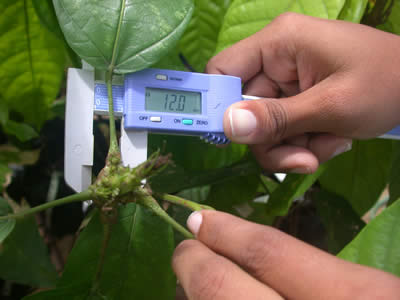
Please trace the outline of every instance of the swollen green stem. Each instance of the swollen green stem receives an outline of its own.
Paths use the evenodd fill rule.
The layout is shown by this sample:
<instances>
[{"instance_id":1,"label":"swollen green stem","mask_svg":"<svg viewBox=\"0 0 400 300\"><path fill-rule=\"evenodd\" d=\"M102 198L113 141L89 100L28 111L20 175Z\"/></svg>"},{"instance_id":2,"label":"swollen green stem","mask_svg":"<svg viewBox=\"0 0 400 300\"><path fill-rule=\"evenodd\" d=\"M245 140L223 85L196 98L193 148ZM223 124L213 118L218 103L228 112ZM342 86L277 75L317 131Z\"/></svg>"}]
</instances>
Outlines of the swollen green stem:
<instances>
[{"instance_id":1,"label":"swollen green stem","mask_svg":"<svg viewBox=\"0 0 400 300\"><path fill-rule=\"evenodd\" d=\"M193 211L197 211L205 209L214 210L216 210L215 209L209 206L200 204L183 198L174 195L166 194L161 194L159 195L157 194L158 197L163 200L171 203L185 207Z\"/></svg>"},{"instance_id":2,"label":"swollen green stem","mask_svg":"<svg viewBox=\"0 0 400 300\"><path fill-rule=\"evenodd\" d=\"M151 196L146 193L143 193L140 198L139 196L138 202L144 206L148 207L151 210L166 222L173 226L173 228L182 234L185 238L189 239L193 239L195 237L191 233L178 223L163 210L155 199Z\"/></svg>"},{"instance_id":3,"label":"swollen green stem","mask_svg":"<svg viewBox=\"0 0 400 300\"><path fill-rule=\"evenodd\" d=\"M0 216L0 220L14 219L27 216L47 209L50 208L69 203L77 202L82 201L89 200L93 197L92 196L91 192L87 191L85 191L80 193L69 196L40 205L26 210L21 211L15 214L11 214L4 216Z\"/></svg>"},{"instance_id":4,"label":"swollen green stem","mask_svg":"<svg viewBox=\"0 0 400 300\"><path fill-rule=\"evenodd\" d=\"M106 72L106 82L108 94L109 112L109 118L110 140L110 145L109 152L111 153L115 152L119 152L119 149L117 139L115 121L114 111L113 98L112 91L112 87L113 69L111 69Z\"/></svg>"}]
</instances>

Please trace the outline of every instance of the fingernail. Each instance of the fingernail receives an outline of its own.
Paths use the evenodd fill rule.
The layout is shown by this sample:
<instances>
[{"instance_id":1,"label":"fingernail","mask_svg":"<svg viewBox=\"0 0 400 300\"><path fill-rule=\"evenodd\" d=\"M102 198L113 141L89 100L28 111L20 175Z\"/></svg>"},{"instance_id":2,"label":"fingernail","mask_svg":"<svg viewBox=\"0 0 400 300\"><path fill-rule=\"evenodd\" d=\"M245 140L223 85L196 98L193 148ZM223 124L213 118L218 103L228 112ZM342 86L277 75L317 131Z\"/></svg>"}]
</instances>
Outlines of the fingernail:
<instances>
[{"instance_id":1,"label":"fingernail","mask_svg":"<svg viewBox=\"0 0 400 300\"><path fill-rule=\"evenodd\" d=\"M352 142L348 142L350 143L346 143L338 147L333 154L332 153L331 159L343 153L351 150L352 148Z\"/></svg>"},{"instance_id":2,"label":"fingernail","mask_svg":"<svg viewBox=\"0 0 400 300\"><path fill-rule=\"evenodd\" d=\"M231 108L229 112L229 118L233 137L241 137L249 135L252 132L256 129L257 121L253 113L248 110L242 109L237 109Z\"/></svg>"},{"instance_id":3,"label":"fingernail","mask_svg":"<svg viewBox=\"0 0 400 300\"><path fill-rule=\"evenodd\" d=\"M200 227L202 223L202 214L198 211L194 211L196 212L191 213L187 221L187 225L190 231L195 235L197 235L199 231Z\"/></svg>"},{"instance_id":4,"label":"fingernail","mask_svg":"<svg viewBox=\"0 0 400 300\"><path fill-rule=\"evenodd\" d=\"M310 168L306 167L298 167L300 168L295 168L290 170L290 173L305 174L311 174L312 172Z\"/></svg>"}]
</instances>

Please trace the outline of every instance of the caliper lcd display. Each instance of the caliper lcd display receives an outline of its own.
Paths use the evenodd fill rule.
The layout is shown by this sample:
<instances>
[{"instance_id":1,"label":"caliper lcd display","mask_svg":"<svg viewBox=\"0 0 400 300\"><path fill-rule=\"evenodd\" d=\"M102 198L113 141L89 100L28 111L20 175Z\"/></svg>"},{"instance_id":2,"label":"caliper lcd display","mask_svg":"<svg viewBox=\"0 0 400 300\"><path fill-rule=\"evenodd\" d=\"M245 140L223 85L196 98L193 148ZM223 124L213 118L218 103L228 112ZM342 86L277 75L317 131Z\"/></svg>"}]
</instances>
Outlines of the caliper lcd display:
<instances>
[{"instance_id":1,"label":"caliper lcd display","mask_svg":"<svg viewBox=\"0 0 400 300\"><path fill-rule=\"evenodd\" d=\"M152 111L172 113L191 114L202 114L202 108L201 93L197 92L178 90L165 89L155 88L148 88L148 86L145 90L145 111Z\"/></svg>"}]
</instances>

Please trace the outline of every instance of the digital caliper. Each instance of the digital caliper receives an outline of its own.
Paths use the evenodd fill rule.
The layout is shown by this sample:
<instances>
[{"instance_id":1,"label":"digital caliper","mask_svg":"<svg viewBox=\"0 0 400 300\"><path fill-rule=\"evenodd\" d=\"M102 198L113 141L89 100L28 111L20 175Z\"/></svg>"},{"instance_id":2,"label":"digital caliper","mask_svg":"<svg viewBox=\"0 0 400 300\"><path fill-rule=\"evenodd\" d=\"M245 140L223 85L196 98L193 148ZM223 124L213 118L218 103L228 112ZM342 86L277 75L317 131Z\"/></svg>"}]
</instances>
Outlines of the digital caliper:
<instances>
[{"instance_id":1,"label":"digital caliper","mask_svg":"<svg viewBox=\"0 0 400 300\"><path fill-rule=\"evenodd\" d=\"M211 143L218 144L225 144L229 142L224 134L222 121L225 110L233 103L242 100L241 79L233 76L215 75L178 71L154 69L148 69L125 75L124 86L113 86L115 113L123 113L125 130L147 130L152 132L198 136ZM94 111L107 111L108 106L107 90L105 84L97 83L95 88Z\"/></svg>"},{"instance_id":2,"label":"digital caliper","mask_svg":"<svg viewBox=\"0 0 400 300\"><path fill-rule=\"evenodd\" d=\"M123 165L134 167L143 162L147 159L147 138L148 132L197 136L212 144L225 144L229 142L223 132L223 116L226 109L232 104L243 99L252 99L256 97L242 96L241 91L241 81L238 77L156 69L148 69L126 75L122 82L112 82L113 98L115 115L122 117L120 146ZM95 114L108 114L108 95L106 86L103 81L96 81L93 68L84 63L82 69L68 69L66 105L65 153L65 180L75 191L80 192L91 184L91 169L93 162L93 118Z\"/></svg>"},{"instance_id":3,"label":"digital caliper","mask_svg":"<svg viewBox=\"0 0 400 300\"><path fill-rule=\"evenodd\" d=\"M241 95L241 80L237 77L222 75L215 75L156 69L148 69L134 73L125 75L124 81L119 84L113 83L113 94L115 115L122 117L120 146L123 165L133 167L147 160L147 132L155 132L198 136L209 142L217 144L223 144L228 142L223 131L223 115L228 106L240 100L256 99L257 97ZM75 191L79 192L87 188L91 183L94 144L93 135L93 118L95 114L104 114L108 112L108 101L107 90L104 82L96 82L93 68L83 62L83 69L68 69L65 127L65 180ZM400 139L400 127L396 127L382 137Z\"/></svg>"}]
</instances>

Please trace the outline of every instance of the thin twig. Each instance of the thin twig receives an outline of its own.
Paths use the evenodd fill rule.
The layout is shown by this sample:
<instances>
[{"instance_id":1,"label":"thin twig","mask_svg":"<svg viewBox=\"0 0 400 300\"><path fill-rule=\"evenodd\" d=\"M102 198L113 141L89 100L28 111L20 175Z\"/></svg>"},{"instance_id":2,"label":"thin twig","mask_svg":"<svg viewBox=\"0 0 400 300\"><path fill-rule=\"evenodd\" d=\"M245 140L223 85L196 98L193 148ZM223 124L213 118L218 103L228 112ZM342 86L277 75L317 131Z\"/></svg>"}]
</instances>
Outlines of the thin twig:
<instances>
[{"instance_id":1,"label":"thin twig","mask_svg":"<svg viewBox=\"0 0 400 300\"><path fill-rule=\"evenodd\" d=\"M205 209L214 210L216 210L210 206L204 205L185 199L175 195L165 194L157 194L156 196L163 200L168 202L171 203L185 207L193 211L197 211Z\"/></svg>"},{"instance_id":2,"label":"thin twig","mask_svg":"<svg viewBox=\"0 0 400 300\"><path fill-rule=\"evenodd\" d=\"M176 230L182 234L185 238L189 239L193 239L195 237L190 232L177 222L165 212L155 199L147 193L143 191L138 199L138 203L148 208L170 225Z\"/></svg>"},{"instance_id":3,"label":"thin twig","mask_svg":"<svg viewBox=\"0 0 400 300\"><path fill-rule=\"evenodd\" d=\"M50 208L69 203L77 202L82 201L89 200L92 198L92 194L88 190L86 191L69 196L46 203L29 209L23 210L14 214L10 214L5 216L0 216L0 220L6 220L8 219L24 217L47 209Z\"/></svg>"},{"instance_id":4,"label":"thin twig","mask_svg":"<svg viewBox=\"0 0 400 300\"><path fill-rule=\"evenodd\" d=\"M51 176L48 190L46 200L49 203L55 200L57 197L58 192L59 188L59 182L60 174L58 171L54 170L51 174ZM45 226L50 229L51 224L52 210L50 209L46 211L45 220Z\"/></svg>"},{"instance_id":5,"label":"thin twig","mask_svg":"<svg viewBox=\"0 0 400 300\"><path fill-rule=\"evenodd\" d=\"M380 0L375 2L375 4L371 11L366 13L363 17L361 21L361 23L372 27L376 27L380 25L385 23L391 12L392 8L394 4L394 0Z\"/></svg>"},{"instance_id":6,"label":"thin twig","mask_svg":"<svg viewBox=\"0 0 400 300\"><path fill-rule=\"evenodd\" d=\"M109 119L110 141L109 153L118 152L119 152L119 149L117 139L115 121L114 110L113 99L112 86L113 70L108 70L106 73L106 82L108 94L109 112L108 111Z\"/></svg>"}]
</instances>

